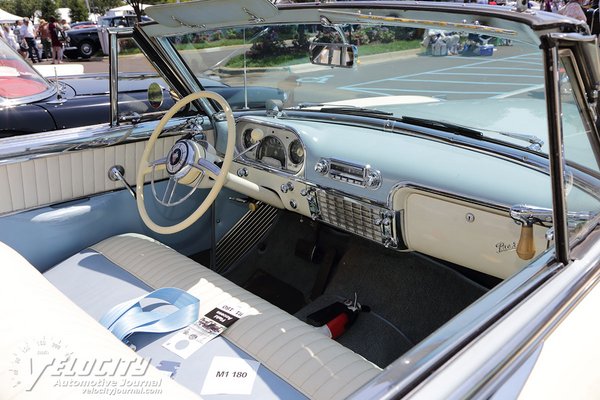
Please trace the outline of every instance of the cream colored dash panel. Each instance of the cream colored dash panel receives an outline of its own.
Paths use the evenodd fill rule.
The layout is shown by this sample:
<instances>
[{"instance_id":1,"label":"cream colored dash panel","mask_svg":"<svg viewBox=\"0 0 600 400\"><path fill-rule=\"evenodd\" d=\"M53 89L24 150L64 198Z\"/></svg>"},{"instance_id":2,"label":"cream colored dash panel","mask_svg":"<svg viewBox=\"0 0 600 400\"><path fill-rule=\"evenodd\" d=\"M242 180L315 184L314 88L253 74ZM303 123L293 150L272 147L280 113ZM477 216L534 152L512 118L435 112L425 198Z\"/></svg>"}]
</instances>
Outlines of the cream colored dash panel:
<instances>
[{"instance_id":1,"label":"cream colored dash panel","mask_svg":"<svg viewBox=\"0 0 600 400\"><path fill-rule=\"evenodd\" d=\"M8 164L0 166L0 214L9 213L37 207L58 202L62 202L94 194L123 188L123 184L119 182L114 182L108 179L108 169L114 165L122 165L125 169L125 177L129 183L135 183L139 160L144 150L146 142L140 141L120 145L58 154L17 163ZM179 136L171 136L158 139L154 149L154 159L163 158ZM156 174L160 178L164 176Z\"/></svg>"},{"instance_id":2,"label":"cream colored dash panel","mask_svg":"<svg viewBox=\"0 0 600 400\"><path fill-rule=\"evenodd\" d=\"M520 227L507 215L501 215L499 211L484 209L428 195L413 193L406 197L404 225L406 243L410 249L501 278L506 278L530 262L519 258L516 253L516 248L520 235ZM546 228L534 225L534 236L537 256L546 249L547 244L544 236Z\"/></svg>"}]
</instances>

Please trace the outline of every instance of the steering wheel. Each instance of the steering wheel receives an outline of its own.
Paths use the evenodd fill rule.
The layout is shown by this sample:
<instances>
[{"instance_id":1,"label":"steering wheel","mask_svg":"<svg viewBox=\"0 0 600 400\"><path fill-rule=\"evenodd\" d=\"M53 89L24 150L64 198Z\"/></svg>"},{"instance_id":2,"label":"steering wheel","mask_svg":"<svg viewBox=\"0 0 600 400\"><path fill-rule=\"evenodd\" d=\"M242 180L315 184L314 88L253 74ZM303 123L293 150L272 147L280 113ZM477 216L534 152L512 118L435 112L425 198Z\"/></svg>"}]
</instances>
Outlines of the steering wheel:
<instances>
[{"instance_id":1,"label":"steering wheel","mask_svg":"<svg viewBox=\"0 0 600 400\"><path fill-rule=\"evenodd\" d=\"M146 145L140 161L136 183L136 200L139 213L144 223L152 230L161 234L171 234L184 230L200 218L209 208L226 182L233 159L235 143L235 122L231 108L225 99L217 93L204 91L200 91L189 95L177 101L163 117L155 128ZM216 152L211 146L204 147L194 141L185 139L177 141L169 151L166 157L149 162L149 157L153 152L156 141L167 123L182 108L191 102L203 98L215 100L222 108L227 121L227 141L224 159L220 169L213 161L217 159ZM202 180L207 176L215 181L212 188L204 200L195 211L182 221L173 225L167 226L157 225L147 213L144 203L144 190L145 176L165 169L169 178L162 199L157 195L154 183L154 175L151 179L152 192L156 201L166 206L171 207L180 204L191 196ZM171 200L178 186L185 185L192 188L187 194L177 201Z\"/></svg>"}]
</instances>

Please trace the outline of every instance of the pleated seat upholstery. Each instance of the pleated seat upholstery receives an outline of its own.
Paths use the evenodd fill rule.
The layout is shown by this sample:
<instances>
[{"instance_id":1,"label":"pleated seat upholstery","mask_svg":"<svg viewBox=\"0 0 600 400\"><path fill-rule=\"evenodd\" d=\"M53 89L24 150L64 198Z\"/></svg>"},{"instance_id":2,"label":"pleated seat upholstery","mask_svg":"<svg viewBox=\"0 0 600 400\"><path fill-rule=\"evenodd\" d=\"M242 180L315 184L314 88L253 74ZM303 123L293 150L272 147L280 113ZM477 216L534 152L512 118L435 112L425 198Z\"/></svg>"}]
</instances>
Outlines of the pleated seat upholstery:
<instances>
[{"instance_id":1,"label":"pleated seat upholstery","mask_svg":"<svg viewBox=\"0 0 600 400\"><path fill-rule=\"evenodd\" d=\"M156 241L142 235L126 234L107 239L86 250L102 256L112 264L124 270L152 289L164 287L176 287L186 290L200 300L200 316L225 302L229 305L241 303L248 308L246 315L222 334L230 342L253 357L263 365L301 393L312 399L343 399L371 379L380 371L378 367L291 315L224 278L216 273ZM104 302L101 292L93 302ZM53 269L60 271L61 263ZM66 265L73 261L65 260Z\"/></svg>"}]
</instances>

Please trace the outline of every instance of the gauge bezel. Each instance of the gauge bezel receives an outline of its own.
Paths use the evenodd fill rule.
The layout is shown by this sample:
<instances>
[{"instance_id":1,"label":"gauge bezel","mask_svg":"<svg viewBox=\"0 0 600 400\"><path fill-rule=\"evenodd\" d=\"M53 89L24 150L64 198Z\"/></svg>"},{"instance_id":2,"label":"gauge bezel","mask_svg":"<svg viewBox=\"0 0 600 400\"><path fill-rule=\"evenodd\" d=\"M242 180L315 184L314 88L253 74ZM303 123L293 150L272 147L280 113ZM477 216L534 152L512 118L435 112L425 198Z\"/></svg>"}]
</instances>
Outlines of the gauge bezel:
<instances>
[{"instance_id":1,"label":"gauge bezel","mask_svg":"<svg viewBox=\"0 0 600 400\"><path fill-rule=\"evenodd\" d=\"M238 150L242 153L239 157L240 159L257 166L263 169L277 171L287 174L296 175L300 174L304 169L307 158L306 147L297 132L291 128L277 124L272 124L261 121L251 120L248 116L238 119L237 140ZM254 129L260 129L265 135L261 141L268 140L271 136L279 141L283 148L285 161L283 166L273 165L273 163L264 162L258 158L262 143L257 146L254 144L249 147L246 146L244 139L248 137ZM291 143L297 140L300 144L304 152L304 160L300 163L294 163L290 153Z\"/></svg>"},{"instance_id":2,"label":"gauge bezel","mask_svg":"<svg viewBox=\"0 0 600 400\"><path fill-rule=\"evenodd\" d=\"M290 143L288 147L288 153L290 161L295 165L300 165L304 163L305 159L306 152L303 143L299 140L301 139L295 139L290 142ZM302 150L302 155L300 160L295 162L294 158L297 154L293 151L293 147L296 143L299 145Z\"/></svg>"}]
</instances>

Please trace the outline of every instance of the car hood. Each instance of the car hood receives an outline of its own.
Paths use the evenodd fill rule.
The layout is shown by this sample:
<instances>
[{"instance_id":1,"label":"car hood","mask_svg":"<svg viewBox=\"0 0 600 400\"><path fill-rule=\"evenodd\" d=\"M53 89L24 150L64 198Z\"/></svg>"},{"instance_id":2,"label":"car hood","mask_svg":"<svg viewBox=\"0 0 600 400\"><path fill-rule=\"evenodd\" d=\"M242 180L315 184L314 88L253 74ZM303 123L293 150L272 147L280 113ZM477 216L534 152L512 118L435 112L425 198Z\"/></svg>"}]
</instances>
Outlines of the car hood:
<instances>
[{"instance_id":1,"label":"car hood","mask_svg":"<svg viewBox=\"0 0 600 400\"><path fill-rule=\"evenodd\" d=\"M85 74L87 75L71 76L64 78L60 78L61 82L71 87L74 91L76 96L97 95L109 93L109 78L108 74ZM155 74L119 74L119 92L146 91L152 82L156 82L165 87L167 86L162 78ZM227 87L223 83L209 79L200 79L200 83L206 88Z\"/></svg>"}]
</instances>

